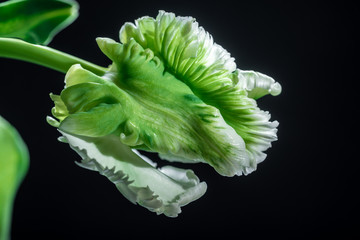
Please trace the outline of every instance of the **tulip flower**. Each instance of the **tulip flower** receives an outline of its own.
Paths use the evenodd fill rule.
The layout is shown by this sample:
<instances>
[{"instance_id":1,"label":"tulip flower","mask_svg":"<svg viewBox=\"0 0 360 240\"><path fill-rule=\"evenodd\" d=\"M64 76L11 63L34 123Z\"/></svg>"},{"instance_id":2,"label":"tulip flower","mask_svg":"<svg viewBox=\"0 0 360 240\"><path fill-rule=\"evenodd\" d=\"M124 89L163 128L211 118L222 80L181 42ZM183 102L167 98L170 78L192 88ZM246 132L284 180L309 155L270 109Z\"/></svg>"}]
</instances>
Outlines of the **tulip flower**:
<instances>
[{"instance_id":1,"label":"tulip flower","mask_svg":"<svg viewBox=\"0 0 360 240\"><path fill-rule=\"evenodd\" d=\"M269 94L275 96L281 93L281 86L272 78L261 73L239 69L228 51L214 42L213 37L191 17L181 17L161 10L156 18L148 17L139 18L133 23L127 22L120 28L119 42L108 38L96 38L98 46L112 63L106 68L51 48L34 44L47 44L56 33L76 19L78 6L74 0L57 0L44 5L44 1L34 1L20 0L0 5L4 9L22 9L21 14L23 20L36 19L33 26L18 26L17 31L8 31L11 18L0 29L0 56L32 62L65 73L65 87L59 94L49 94L53 102L52 117L47 117L48 123L57 128L62 136L58 139L66 143L81 156L78 166L98 172L110 180L128 200L158 214L175 217L181 212L181 207L201 197L206 192L207 184L200 181L192 170L169 166L157 167L157 163L144 156L144 152L158 153L161 159L173 162L208 164L221 175L228 177L246 175L256 170L258 164L266 158L266 151L277 138L278 121L270 121L270 114L257 106L257 99ZM37 4L44 11L27 12L28 4ZM52 10L52 15L43 13ZM20 38L29 42L12 38Z\"/></svg>"},{"instance_id":2,"label":"tulip flower","mask_svg":"<svg viewBox=\"0 0 360 240\"><path fill-rule=\"evenodd\" d=\"M66 74L64 90L58 95L50 94L55 104L52 113L58 120L49 120L53 125L59 128L65 139L83 158L82 166L98 171L110 179L130 201L137 202L153 211L176 217L185 195L188 202L200 197L205 192L205 184L199 182L192 171L176 169L172 167L156 170L151 162L145 167L138 168L143 157L137 150L159 153L161 159L189 163L209 163L220 175L231 176L251 173L266 156L264 152L276 138L278 121L271 122L269 113L261 110L257 107L256 100L266 94L277 95L281 92L281 86L270 77L260 73L237 69L234 60L226 50L215 43L210 35L192 17L177 17L172 13L160 12L156 19L148 17L140 18L133 23L127 23L120 29L120 42L105 38L96 38L101 51L113 62L104 74L98 75L84 68L79 64L73 65ZM176 184L173 189L181 189L170 194L171 187L167 185L168 181ZM189 172L193 178L180 178L186 182L178 181L179 176L188 176ZM140 194L139 189L150 193L145 195Z\"/></svg>"}]
</instances>

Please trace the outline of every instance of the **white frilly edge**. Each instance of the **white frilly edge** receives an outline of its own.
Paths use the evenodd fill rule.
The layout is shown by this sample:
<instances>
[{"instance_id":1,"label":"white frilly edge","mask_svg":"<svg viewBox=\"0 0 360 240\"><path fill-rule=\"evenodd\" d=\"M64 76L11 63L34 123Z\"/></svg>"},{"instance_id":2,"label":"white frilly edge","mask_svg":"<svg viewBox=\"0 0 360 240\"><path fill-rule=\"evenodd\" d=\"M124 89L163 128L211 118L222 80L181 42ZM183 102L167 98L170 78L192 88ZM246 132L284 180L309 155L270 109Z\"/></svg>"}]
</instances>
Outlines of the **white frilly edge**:
<instances>
[{"instance_id":1,"label":"white frilly edge","mask_svg":"<svg viewBox=\"0 0 360 240\"><path fill-rule=\"evenodd\" d=\"M81 162L76 162L76 164L84 168L98 172L110 180L125 197L134 204L138 204L158 214L163 214L169 217L176 217L181 211L181 207L199 198L206 192L207 186L205 182L200 182L198 178L192 170L188 170L177 168L170 166L166 166L159 169L155 168L156 164L146 157L124 145L114 136L110 136L99 138L92 138L76 136L60 131L63 136L60 141L69 143L70 147L78 153L82 158ZM121 150L117 149L112 152L107 150L108 146L117 143ZM120 155L123 150L127 150L122 157L128 159L120 159ZM135 178L136 174L139 174L140 181Z\"/></svg>"}]
</instances>

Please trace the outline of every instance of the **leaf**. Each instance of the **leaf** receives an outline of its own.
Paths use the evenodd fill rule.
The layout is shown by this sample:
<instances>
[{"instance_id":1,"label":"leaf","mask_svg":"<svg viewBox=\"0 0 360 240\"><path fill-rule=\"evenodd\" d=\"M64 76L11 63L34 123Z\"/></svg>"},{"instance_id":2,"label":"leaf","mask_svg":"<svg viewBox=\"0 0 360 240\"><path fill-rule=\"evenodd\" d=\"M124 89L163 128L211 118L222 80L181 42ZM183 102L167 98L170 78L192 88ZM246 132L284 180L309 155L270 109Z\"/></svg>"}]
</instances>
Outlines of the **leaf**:
<instances>
[{"instance_id":1,"label":"leaf","mask_svg":"<svg viewBox=\"0 0 360 240\"><path fill-rule=\"evenodd\" d=\"M81 162L76 164L82 167L99 172L102 175L109 179L126 198L133 203L137 203L153 212L171 217L176 217L181 211L181 207L201 197L205 192L207 187L205 183L199 181L198 177L194 174L192 170L187 170L166 166L160 169L156 169L155 164L136 151L131 150L131 148L121 143L119 138L113 135L109 135L104 137L91 137L77 136L60 131L70 145L82 158Z\"/></svg>"},{"instance_id":2,"label":"leaf","mask_svg":"<svg viewBox=\"0 0 360 240\"><path fill-rule=\"evenodd\" d=\"M57 33L72 23L78 16L78 11L79 7L76 1L70 0L12 0L0 3L0 37L18 38L33 44L38 44L47 45Z\"/></svg>"},{"instance_id":3,"label":"leaf","mask_svg":"<svg viewBox=\"0 0 360 240\"><path fill-rule=\"evenodd\" d=\"M0 239L4 240L8 238L10 233L11 217L13 202L18 188L28 170L29 158L27 148L17 131L4 119L0 115Z\"/></svg>"}]
</instances>

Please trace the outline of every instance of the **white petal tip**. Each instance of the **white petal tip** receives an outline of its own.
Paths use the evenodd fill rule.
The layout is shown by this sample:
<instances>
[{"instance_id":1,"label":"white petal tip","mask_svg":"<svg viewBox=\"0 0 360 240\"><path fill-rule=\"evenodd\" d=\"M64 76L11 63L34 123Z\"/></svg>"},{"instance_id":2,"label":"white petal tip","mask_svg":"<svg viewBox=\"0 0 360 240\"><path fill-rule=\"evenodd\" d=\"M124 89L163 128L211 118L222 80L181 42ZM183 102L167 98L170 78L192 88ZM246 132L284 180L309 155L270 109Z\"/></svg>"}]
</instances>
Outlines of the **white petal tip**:
<instances>
[{"instance_id":1,"label":"white petal tip","mask_svg":"<svg viewBox=\"0 0 360 240\"><path fill-rule=\"evenodd\" d=\"M282 88L280 84L277 82L273 84L269 90L269 92L272 96L276 96L280 94L282 92Z\"/></svg>"}]
</instances>

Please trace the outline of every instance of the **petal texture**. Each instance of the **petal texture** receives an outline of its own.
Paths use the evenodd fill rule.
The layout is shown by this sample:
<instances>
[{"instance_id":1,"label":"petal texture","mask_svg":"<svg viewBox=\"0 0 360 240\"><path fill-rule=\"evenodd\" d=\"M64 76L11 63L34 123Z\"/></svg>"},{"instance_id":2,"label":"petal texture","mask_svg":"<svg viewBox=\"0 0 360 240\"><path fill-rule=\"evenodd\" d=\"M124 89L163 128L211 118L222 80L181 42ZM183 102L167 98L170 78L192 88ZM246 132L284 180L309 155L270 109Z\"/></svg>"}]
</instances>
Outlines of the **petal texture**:
<instances>
[{"instance_id":1,"label":"petal texture","mask_svg":"<svg viewBox=\"0 0 360 240\"><path fill-rule=\"evenodd\" d=\"M99 172L102 175L109 179L126 198L133 203L137 203L153 212L171 217L176 217L181 211L181 207L199 198L205 193L207 187L205 182L200 182L198 178L191 170L187 170L166 166L160 169L156 169L148 159L143 159L140 153L132 151L128 146L121 143L119 138L113 135L102 137L88 137L72 135L60 131L65 139L70 145L82 158L81 162L76 164L82 167Z\"/></svg>"},{"instance_id":2,"label":"petal texture","mask_svg":"<svg viewBox=\"0 0 360 240\"><path fill-rule=\"evenodd\" d=\"M242 138L224 120L218 109L205 103L195 95L188 86L166 71L162 61L150 50L144 50L134 39L127 44L120 44L110 39L98 38L98 44L102 51L114 62L107 74L103 77L97 76L78 65L73 66L69 71L66 77L66 88L60 93L60 98L53 96L55 103L54 113L58 114L59 119L63 118L59 126L60 130L73 134L91 137L101 137L110 134L117 135L122 143L134 148L159 153L161 157L172 161L193 162L202 162L210 164L216 171L225 176L239 175L253 168L246 153L245 144ZM64 118L62 114L68 112L68 116Z\"/></svg>"},{"instance_id":3,"label":"petal texture","mask_svg":"<svg viewBox=\"0 0 360 240\"><path fill-rule=\"evenodd\" d=\"M278 95L281 91L281 86L270 77L253 71L244 71L237 69L234 60L226 50L214 42L212 36L207 32L191 17L177 17L172 13L160 11L156 19L148 17L141 18L132 23L127 23L120 29L120 41L125 44L135 39L142 47L151 49L158 58L164 61L165 68L190 87L194 94L207 104L216 107L220 112L227 124L236 130L237 134L241 136L245 142L247 155L251 166L243 173L248 173L256 169L256 164L264 160L266 154L262 152L271 147L271 142L277 140L276 134L278 125L277 121L270 122L270 115L266 112L259 109L255 100L267 94Z\"/></svg>"}]
</instances>

